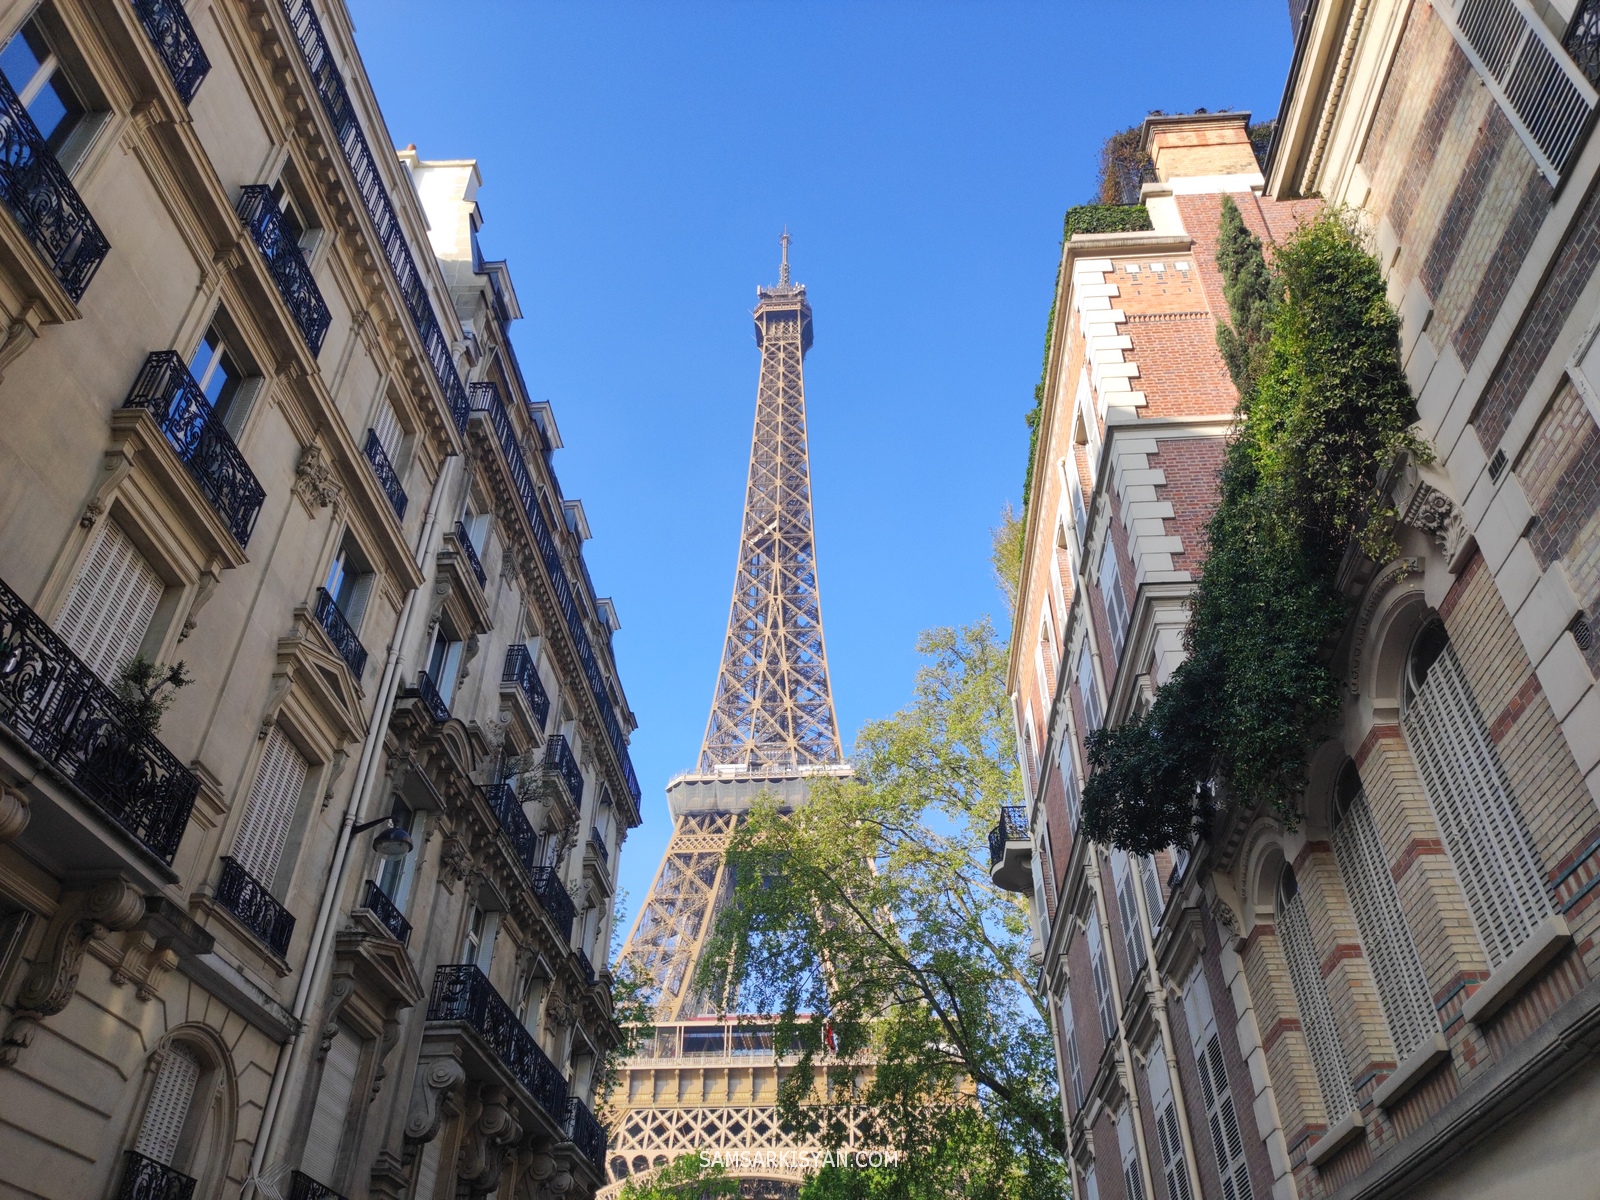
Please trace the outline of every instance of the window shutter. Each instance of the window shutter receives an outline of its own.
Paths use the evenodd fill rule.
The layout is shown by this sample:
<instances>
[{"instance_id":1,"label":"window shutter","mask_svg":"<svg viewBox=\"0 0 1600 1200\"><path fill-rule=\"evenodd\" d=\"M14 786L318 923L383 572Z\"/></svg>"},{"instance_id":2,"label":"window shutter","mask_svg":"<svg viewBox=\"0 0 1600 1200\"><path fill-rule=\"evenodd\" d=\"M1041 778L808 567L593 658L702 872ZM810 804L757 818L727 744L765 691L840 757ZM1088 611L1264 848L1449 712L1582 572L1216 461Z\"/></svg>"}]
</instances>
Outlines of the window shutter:
<instances>
[{"instance_id":1,"label":"window shutter","mask_svg":"<svg viewBox=\"0 0 1600 1200\"><path fill-rule=\"evenodd\" d=\"M338 1156L350 1109L361 1050L360 1040L345 1026L340 1023L329 1047L301 1160L301 1170L318 1182L331 1187L338 1168Z\"/></svg>"},{"instance_id":2,"label":"window shutter","mask_svg":"<svg viewBox=\"0 0 1600 1200\"><path fill-rule=\"evenodd\" d=\"M1164 912L1164 906L1154 855L1146 855L1140 861L1140 870L1149 917L1154 925L1159 926Z\"/></svg>"},{"instance_id":3,"label":"window shutter","mask_svg":"<svg viewBox=\"0 0 1600 1200\"><path fill-rule=\"evenodd\" d=\"M1116 1039L1116 1023L1112 997L1112 989L1105 959L1105 951L1098 912L1091 914L1089 925L1089 943L1091 962L1091 972L1095 990L1100 1021L1104 1039L1108 1043Z\"/></svg>"},{"instance_id":4,"label":"window shutter","mask_svg":"<svg viewBox=\"0 0 1600 1200\"><path fill-rule=\"evenodd\" d=\"M308 765L279 727L274 726L268 734L246 811L235 839L233 857L257 882L270 887L308 774Z\"/></svg>"},{"instance_id":5,"label":"window shutter","mask_svg":"<svg viewBox=\"0 0 1600 1200\"><path fill-rule=\"evenodd\" d=\"M1118 573L1114 542L1108 528L1097 580L1103 595L1114 656L1120 659L1123 651L1129 613Z\"/></svg>"},{"instance_id":6,"label":"window shutter","mask_svg":"<svg viewBox=\"0 0 1600 1200\"><path fill-rule=\"evenodd\" d=\"M419 1164L414 1194L415 1200L434 1200L434 1191L437 1185L438 1170L441 1154L442 1137L436 1136L424 1145Z\"/></svg>"},{"instance_id":7,"label":"window shutter","mask_svg":"<svg viewBox=\"0 0 1600 1200\"><path fill-rule=\"evenodd\" d=\"M1096 1167L1092 1163L1086 1170L1084 1179L1086 1200L1099 1200Z\"/></svg>"},{"instance_id":8,"label":"window shutter","mask_svg":"<svg viewBox=\"0 0 1600 1200\"><path fill-rule=\"evenodd\" d=\"M1060 1006L1063 1024L1063 1040L1065 1045L1074 1104L1074 1108L1081 1108L1083 1101L1083 1088L1081 1062L1076 1036L1074 1016L1069 992L1063 991L1060 1000Z\"/></svg>"},{"instance_id":9,"label":"window shutter","mask_svg":"<svg viewBox=\"0 0 1600 1200\"><path fill-rule=\"evenodd\" d=\"M200 1066L194 1054L182 1045L174 1043L169 1045L159 1068L134 1148L137 1153L164 1165L172 1166L200 1074Z\"/></svg>"},{"instance_id":10,"label":"window shutter","mask_svg":"<svg viewBox=\"0 0 1600 1200\"><path fill-rule=\"evenodd\" d=\"M1140 1171L1131 1110L1125 1107L1117 1116L1116 1124L1126 1200L1146 1200L1142 1172Z\"/></svg>"},{"instance_id":11,"label":"window shutter","mask_svg":"<svg viewBox=\"0 0 1600 1200\"><path fill-rule=\"evenodd\" d=\"M113 681L123 666L135 657L155 614L165 585L123 532L113 522L106 519L73 584L57 624L58 632L91 669L108 682Z\"/></svg>"},{"instance_id":12,"label":"window shutter","mask_svg":"<svg viewBox=\"0 0 1600 1200\"><path fill-rule=\"evenodd\" d=\"M1099 700L1095 687L1092 658L1086 641L1081 649L1077 674L1077 680L1084 707L1087 732L1092 732L1100 727L1102 718Z\"/></svg>"},{"instance_id":13,"label":"window shutter","mask_svg":"<svg viewBox=\"0 0 1600 1200\"><path fill-rule=\"evenodd\" d=\"M1184 994L1185 1013L1190 1032L1207 1120L1225 1200L1254 1200L1242 1136L1228 1078L1208 985L1202 971L1197 967Z\"/></svg>"},{"instance_id":14,"label":"window shutter","mask_svg":"<svg viewBox=\"0 0 1600 1200\"><path fill-rule=\"evenodd\" d=\"M1301 1024L1324 1099L1327 1121L1331 1124L1340 1120L1356 1106L1330 1000L1315 952L1302 894L1297 893L1281 905L1277 927L1284 949L1301 1018Z\"/></svg>"},{"instance_id":15,"label":"window shutter","mask_svg":"<svg viewBox=\"0 0 1600 1200\"><path fill-rule=\"evenodd\" d=\"M1071 752L1064 737L1058 761L1058 766L1064 787L1065 803L1071 830L1076 834L1080 813L1080 799L1071 758Z\"/></svg>"},{"instance_id":16,"label":"window shutter","mask_svg":"<svg viewBox=\"0 0 1600 1200\"><path fill-rule=\"evenodd\" d=\"M1114 850L1112 856L1114 880L1127 953L1132 969L1135 973L1143 969L1145 962L1144 945L1135 892L1135 883L1130 863L1126 854L1119 850Z\"/></svg>"},{"instance_id":17,"label":"window shutter","mask_svg":"<svg viewBox=\"0 0 1600 1200\"><path fill-rule=\"evenodd\" d=\"M1333 845L1344 882L1352 903L1370 967L1388 1022L1397 1060L1402 1062L1440 1028L1426 980L1364 793L1358 793L1334 832Z\"/></svg>"},{"instance_id":18,"label":"window shutter","mask_svg":"<svg viewBox=\"0 0 1600 1200\"><path fill-rule=\"evenodd\" d=\"M397 415L387 398L379 400L378 405L373 417L373 429L390 463L398 469L398 456L403 438L403 432L400 426Z\"/></svg>"},{"instance_id":19,"label":"window shutter","mask_svg":"<svg viewBox=\"0 0 1600 1200\"><path fill-rule=\"evenodd\" d=\"M1491 966L1499 967L1552 911L1535 856L1524 832L1499 759L1453 647L1447 644L1432 666L1423 685L1408 706L1402 725Z\"/></svg>"},{"instance_id":20,"label":"window shutter","mask_svg":"<svg viewBox=\"0 0 1600 1200\"><path fill-rule=\"evenodd\" d=\"M1164 1055L1158 1045L1150 1060L1149 1075L1152 1103L1156 1116L1155 1122L1167 1192L1168 1200L1194 1200L1183 1152L1177 1107L1171 1085L1169 1069Z\"/></svg>"}]
</instances>

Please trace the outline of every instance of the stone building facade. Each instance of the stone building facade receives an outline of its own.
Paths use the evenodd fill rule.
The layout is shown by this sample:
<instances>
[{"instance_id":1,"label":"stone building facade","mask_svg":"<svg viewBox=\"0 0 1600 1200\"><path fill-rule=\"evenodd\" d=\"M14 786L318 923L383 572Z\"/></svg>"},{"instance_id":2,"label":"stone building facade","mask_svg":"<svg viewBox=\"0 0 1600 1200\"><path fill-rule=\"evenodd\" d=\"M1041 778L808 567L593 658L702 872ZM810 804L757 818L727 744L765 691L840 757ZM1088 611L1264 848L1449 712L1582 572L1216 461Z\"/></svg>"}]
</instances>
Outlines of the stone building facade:
<instances>
[{"instance_id":1,"label":"stone building facade","mask_svg":"<svg viewBox=\"0 0 1600 1200\"><path fill-rule=\"evenodd\" d=\"M583 505L563 496L552 462L562 441L550 405L532 402L507 333L519 307L508 269L479 251L478 164L394 153L342 5L332 0L51 0L0 5L0 373L0 1194L58 1197L591 1196L603 1177L605 1132L591 1114L598 1069L618 1039L606 966L618 856L640 800L626 745L634 724L611 653L617 614L588 578ZM126 691L132 661L188 673L154 732Z\"/></svg>"},{"instance_id":2,"label":"stone building facade","mask_svg":"<svg viewBox=\"0 0 1600 1200\"><path fill-rule=\"evenodd\" d=\"M1599 394L1585 369L1600 313L1599 140L1588 136L1600 69L1600 9L1588 4L1375 3L1304 5L1284 108L1263 173L1248 156L1245 113L1148 119L1144 134L1159 180L1144 187L1151 232L1073 236L1064 247L1010 668L1030 807L1001 821L995 878L1030 894L1053 1016L1077 1194L1119 1198L1588 1195L1600 1168L1590 1130L1599 1099L1600 747L1600 608ZM1235 396L1214 346L1214 323L1228 314L1214 260L1222 193L1269 248L1321 203L1350 205L1367 224L1402 322L1402 357L1435 462L1402 464L1384 483L1400 517L1397 561L1346 560L1340 576L1352 615L1331 661L1346 687L1342 718L1315 752L1301 818L1292 828L1268 812L1226 809L1197 843L1143 861L1075 838L1087 731L1140 710L1181 660L1186 597L1196 580Z\"/></svg>"}]
</instances>

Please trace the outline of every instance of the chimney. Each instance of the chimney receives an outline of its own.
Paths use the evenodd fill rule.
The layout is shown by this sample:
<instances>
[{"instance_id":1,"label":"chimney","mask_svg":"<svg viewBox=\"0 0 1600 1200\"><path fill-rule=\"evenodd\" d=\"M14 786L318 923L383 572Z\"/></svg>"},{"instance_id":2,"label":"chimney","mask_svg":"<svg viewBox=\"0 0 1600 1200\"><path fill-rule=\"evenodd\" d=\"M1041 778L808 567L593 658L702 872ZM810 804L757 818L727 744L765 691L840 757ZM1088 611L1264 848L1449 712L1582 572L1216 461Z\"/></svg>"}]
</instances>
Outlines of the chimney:
<instances>
[{"instance_id":1,"label":"chimney","mask_svg":"<svg viewBox=\"0 0 1600 1200\"><path fill-rule=\"evenodd\" d=\"M1164 183L1176 178L1203 176L1261 174L1248 134L1250 113L1246 112L1151 115L1143 122L1142 145L1153 160L1158 180Z\"/></svg>"}]
</instances>

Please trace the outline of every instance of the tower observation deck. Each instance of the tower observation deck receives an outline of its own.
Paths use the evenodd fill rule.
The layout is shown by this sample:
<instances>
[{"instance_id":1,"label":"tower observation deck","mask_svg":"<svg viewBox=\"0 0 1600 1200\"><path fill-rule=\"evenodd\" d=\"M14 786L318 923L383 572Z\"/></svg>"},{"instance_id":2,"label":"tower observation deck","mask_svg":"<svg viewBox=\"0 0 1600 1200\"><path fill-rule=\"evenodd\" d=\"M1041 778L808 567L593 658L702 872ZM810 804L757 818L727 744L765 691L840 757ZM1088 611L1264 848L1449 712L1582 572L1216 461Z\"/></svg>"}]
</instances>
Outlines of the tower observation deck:
<instances>
[{"instance_id":1,"label":"tower observation deck","mask_svg":"<svg viewBox=\"0 0 1600 1200\"><path fill-rule=\"evenodd\" d=\"M793 1195L803 1174L792 1162L811 1145L780 1128L775 1107L778 1073L769 1036L739 1028L739 1017L717 1017L713 1004L694 987L695 970L719 909L733 889L722 856L742 815L763 792L791 805L803 803L816 776L846 777L828 673L816 558L802 364L813 340L812 313L804 285L790 282L787 231L777 286L758 288L753 318L761 358L754 427L735 580L721 662L696 769L673 778L666 790L674 831L621 955L654 980L658 993L655 1036L622 1068L607 1114L615 1134L608 1154L612 1189L629 1176L702 1151L764 1166L738 1170L745 1196L778 1197Z\"/></svg>"}]
</instances>

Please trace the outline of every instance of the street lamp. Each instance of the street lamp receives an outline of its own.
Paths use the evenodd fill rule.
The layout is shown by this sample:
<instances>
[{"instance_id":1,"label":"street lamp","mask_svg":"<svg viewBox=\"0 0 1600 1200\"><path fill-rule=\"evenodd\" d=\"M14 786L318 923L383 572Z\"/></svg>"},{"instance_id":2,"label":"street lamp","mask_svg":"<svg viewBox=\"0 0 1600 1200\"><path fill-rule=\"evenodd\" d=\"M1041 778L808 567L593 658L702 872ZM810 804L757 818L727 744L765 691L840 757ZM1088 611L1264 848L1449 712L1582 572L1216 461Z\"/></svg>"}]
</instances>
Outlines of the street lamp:
<instances>
[{"instance_id":1,"label":"street lamp","mask_svg":"<svg viewBox=\"0 0 1600 1200\"><path fill-rule=\"evenodd\" d=\"M398 859L406 856L413 850L413 841L409 831L394 822L392 815L385 815L368 822L358 824L352 828L352 834L359 834L378 825L388 822L390 826L377 835L373 841L373 849L379 857L386 859Z\"/></svg>"}]
</instances>

